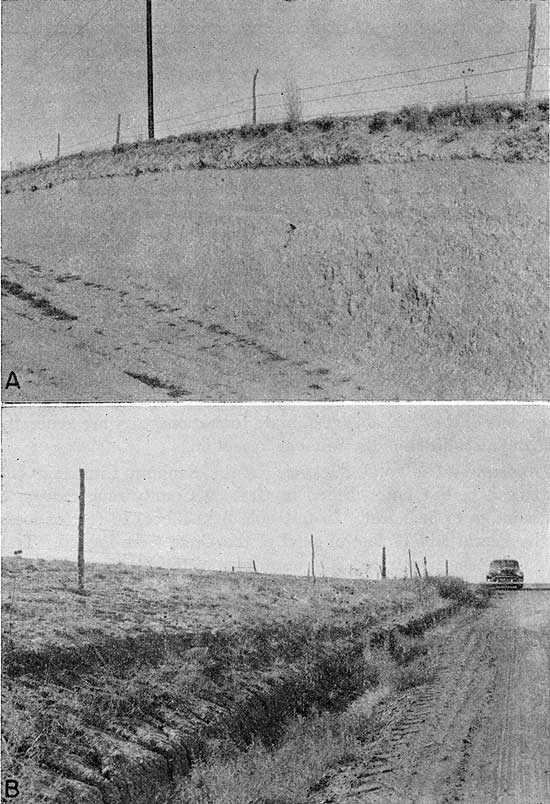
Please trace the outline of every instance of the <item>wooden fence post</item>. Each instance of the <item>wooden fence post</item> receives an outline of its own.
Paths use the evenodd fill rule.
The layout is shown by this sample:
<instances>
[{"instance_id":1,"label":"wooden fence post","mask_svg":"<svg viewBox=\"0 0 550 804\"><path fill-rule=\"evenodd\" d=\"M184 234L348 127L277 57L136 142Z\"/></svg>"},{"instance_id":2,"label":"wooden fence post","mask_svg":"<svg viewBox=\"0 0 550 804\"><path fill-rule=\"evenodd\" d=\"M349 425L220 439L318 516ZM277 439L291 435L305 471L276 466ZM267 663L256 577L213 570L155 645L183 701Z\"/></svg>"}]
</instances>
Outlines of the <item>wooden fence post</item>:
<instances>
[{"instance_id":1,"label":"wooden fence post","mask_svg":"<svg viewBox=\"0 0 550 804\"><path fill-rule=\"evenodd\" d=\"M78 592L84 594L84 571L85 567L84 558L84 525L85 503L85 478L84 469L79 469L80 481L79 506L78 539Z\"/></svg>"}]
</instances>

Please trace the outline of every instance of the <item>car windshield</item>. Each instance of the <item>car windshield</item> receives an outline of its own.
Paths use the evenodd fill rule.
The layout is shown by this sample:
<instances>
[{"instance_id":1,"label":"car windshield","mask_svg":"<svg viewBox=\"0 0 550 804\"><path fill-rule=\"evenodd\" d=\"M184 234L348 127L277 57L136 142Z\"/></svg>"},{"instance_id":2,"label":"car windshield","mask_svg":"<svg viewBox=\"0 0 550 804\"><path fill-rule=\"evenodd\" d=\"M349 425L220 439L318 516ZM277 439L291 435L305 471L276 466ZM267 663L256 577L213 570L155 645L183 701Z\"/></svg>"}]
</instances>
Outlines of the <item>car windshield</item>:
<instances>
[{"instance_id":1,"label":"car windshield","mask_svg":"<svg viewBox=\"0 0 550 804\"><path fill-rule=\"evenodd\" d=\"M519 569L519 565L517 561L509 559L503 560L496 560L491 562L490 568L497 571L506 570L515 570Z\"/></svg>"}]
</instances>

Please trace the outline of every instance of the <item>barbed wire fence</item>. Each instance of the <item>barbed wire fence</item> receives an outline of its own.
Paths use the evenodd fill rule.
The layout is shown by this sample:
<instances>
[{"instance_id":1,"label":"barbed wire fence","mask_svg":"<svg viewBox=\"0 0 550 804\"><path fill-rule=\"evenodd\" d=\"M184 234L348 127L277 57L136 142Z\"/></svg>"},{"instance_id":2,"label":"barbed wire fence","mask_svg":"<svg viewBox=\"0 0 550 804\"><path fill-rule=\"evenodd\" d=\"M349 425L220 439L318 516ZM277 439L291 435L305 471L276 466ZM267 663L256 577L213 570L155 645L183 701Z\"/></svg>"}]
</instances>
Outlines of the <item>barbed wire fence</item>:
<instances>
[{"instance_id":1,"label":"barbed wire fence","mask_svg":"<svg viewBox=\"0 0 550 804\"><path fill-rule=\"evenodd\" d=\"M336 81L298 86L303 109L302 121L307 122L322 117L339 117L367 115L384 111L396 111L413 104L432 106L464 102L464 70L459 69L464 65L478 64L526 54L528 49L518 49L436 64L347 78ZM156 140L192 133L235 128L251 124L253 100L251 96L231 99L188 111L182 114L158 119L155 126L163 132ZM63 156L111 148L117 140L122 144L141 140L133 125L133 136L128 133L129 121L134 121L134 113L119 111L113 113L113 128L90 140L65 143L62 137L59 152ZM470 91L468 97L469 103L505 98L517 102L524 94L524 89L479 93L471 92L476 80L493 76L518 75L526 70L524 64L498 67L495 62L495 69L467 70ZM256 92L258 102L256 107L257 125L264 123L281 123L285 121L286 103L283 91ZM451 67L458 69L453 74L375 86L370 85L373 81L441 70ZM450 90L445 97L424 99L423 89L446 85ZM532 91L533 103L549 94L547 86ZM388 103L388 95L406 90L406 97L394 104ZM344 108L337 108L352 98L365 98L367 102ZM43 158L49 150L43 144L36 150L42 162L56 157ZM534 64L535 71L548 68L548 61ZM10 169L18 169L32 163L12 162ZM548 52L549 48L537 48L538 55ZM383 100L376 102L376 95L384 94ZM306 112L313 105L318 106L315 112ZM348 90L344 91L329 92L331 88ZM326 111L320 111L318 107L326 105ZM328 90L328 94L319 93L319 90ZM120 119L123 124L121 134Z\"/></svg>"}]
</instances>

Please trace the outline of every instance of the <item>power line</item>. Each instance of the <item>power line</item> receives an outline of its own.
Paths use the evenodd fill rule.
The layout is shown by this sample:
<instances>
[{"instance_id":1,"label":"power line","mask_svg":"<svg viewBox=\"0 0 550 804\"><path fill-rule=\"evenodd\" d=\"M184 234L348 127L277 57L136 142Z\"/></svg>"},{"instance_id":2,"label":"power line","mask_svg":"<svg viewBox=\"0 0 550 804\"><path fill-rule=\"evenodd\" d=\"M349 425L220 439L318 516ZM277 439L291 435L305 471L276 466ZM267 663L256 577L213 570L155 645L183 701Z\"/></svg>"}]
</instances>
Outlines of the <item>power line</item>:
<instances>
[{"instance_id":1,"label":"power line","mask_svg":"<svg viewBox=\"0 0 550 804\"><path fill-rule=\"evenodd\" d=\"M90 17L74 32L66 38L66 41L69 42L78 36L93 20L96 17L108 6L109 0L106 0L100 7L99 9L96 9ZM46 56L54 54L52 50L50 54L47 47L45 54ZM68 19L76 13L76 9L69 15ZM56 51L56 53L63 52L64 48L61 48ZM49 60L51 63L51 58Z\"/></svg>"}]
</instances>

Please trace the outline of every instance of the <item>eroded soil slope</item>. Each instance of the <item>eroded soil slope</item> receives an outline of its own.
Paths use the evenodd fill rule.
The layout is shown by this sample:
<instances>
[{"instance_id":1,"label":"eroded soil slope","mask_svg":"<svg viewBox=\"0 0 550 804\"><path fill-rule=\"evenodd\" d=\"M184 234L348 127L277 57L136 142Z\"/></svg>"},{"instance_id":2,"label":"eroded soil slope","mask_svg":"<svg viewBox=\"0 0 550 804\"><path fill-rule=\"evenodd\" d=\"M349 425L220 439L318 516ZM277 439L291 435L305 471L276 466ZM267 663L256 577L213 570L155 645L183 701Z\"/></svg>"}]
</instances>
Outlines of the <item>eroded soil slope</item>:
<instances>
[{"instance_id":1,"label":"eroded soil slope","mask_svg":"<svg viewBox=\"0 0 550 804\"><path fill-rule=\"evenodd\" d=\"M318 709L338 708L376 682L376 676L363 661L363 646L374 631L402 627L423 629L454 612L455 603L440 596L432 584L325 580L314 587L306 579L221 573L191 573L149 568L90 565L87 574L87 596L75 594L75 567L69 563L11 559L3 562L3 771L20 780L23 802L114 804L147 804L164 801L190 770L190 765L216 744L230 746L233 753L244 750L252 741L275 740L286 719Z\"/></svg>"},{"instance_id":2,"label":"eroded soil slope","mask_svg":"<svg viewBox=\"0 0 550 804\"><path fill-rule=\"evenodd\" d=\"M136 400L405 399L537 399L549 396L547 168L542 164L472 160L289 170L193 171L65 183L44 191L8 194L3 201L3 388L10 371L16 371L21 388L11 387L4 392L4 401Z\"/></svg>"}]
</instances>

